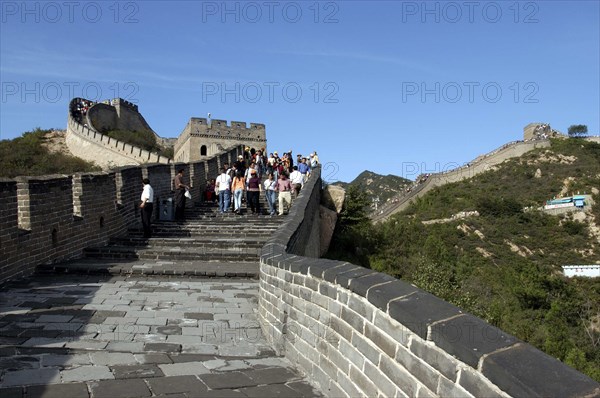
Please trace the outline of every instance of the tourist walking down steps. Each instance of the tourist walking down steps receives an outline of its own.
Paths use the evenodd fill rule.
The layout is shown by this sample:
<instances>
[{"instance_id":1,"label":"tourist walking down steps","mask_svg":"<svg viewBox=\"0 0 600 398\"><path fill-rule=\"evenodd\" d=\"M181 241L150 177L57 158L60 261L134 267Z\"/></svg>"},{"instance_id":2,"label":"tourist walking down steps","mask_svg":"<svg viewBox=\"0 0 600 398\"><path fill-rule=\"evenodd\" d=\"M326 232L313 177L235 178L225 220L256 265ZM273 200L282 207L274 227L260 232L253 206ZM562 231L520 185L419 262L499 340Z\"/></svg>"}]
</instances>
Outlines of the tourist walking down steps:
<instances>
[{"instance_id":1,"label":"tourist walking down steps","mask_svg":"<svg viewBox=\"0 0 600 398\"><path fill-rule=\"evenodd\" d=\"M276 190L277 181L273 179L273 174L269 173L266 180L264 182L264 189L266 196L267 203L269 207L269 214L272 216L276 214L276 193L275 188Z\"/></svg>"},{"instance_id":2,"label":"tourist walking down steps","mask_svg":"<svg viewBox=\"0 0 600 398\"><path fill-rule=\"evenodd\" d=\"M223 167L219 176L216 181L216 189L218 189L219 203L219 212L224 213L228 212L231 199L231 184L232 180L230 176L227 174L228 170L224 167Z\"/></svg>"},{"instance_id":3,"label":"tourist walking down steps","mask_svg":"<svg viewBox=\"0 0 600 398\"><path fill-rule=\"evenodd\" d=\"M182 167L178 172L173 181L173 188L175 192L175 220L182 221L185 219L185 215L186 195L185 197L186 190L190 190L190 187L184 183L184 171L185 171Z\"/></svg>"},{"instance_id":4,"label":"tourist walking down steps","mask_svg":"<svg viewBox=\"0 0 600 398\"><path fill-rule=\"evenodd\" d=\"M259 198L262 191L262 186L259 178L255 169L251 169L251 174L249 179L247 183L247 202L252 214L260 214L260 205Z\"/></svg>"},{"instance_id":5,"label":"tourist walking down steps","mask_svg":"<svg viewBox=\"0 0 600 398\"><path fill-rule=\"evenodd\" d=\"M150 238L152 234L151 224L151 220L153 212L153 204L154 192L147 177L142 180L144 185L143 190L141 196L141 201L140 205L143 230L143 234L144 238Z\"/></svg>"},{"instance_id":6,"label":"tourist walking down steps","mask_svg":"<svg viewBox=\"0 0 600 398\"><path fill-rule=\"evenodd\" d=\"M243 193L246 188L244 179L241 172L237 171L231 185L231 190L234 196L234 212L237 214L241 214L242 199Z\"/></svg>"},{"instance_id":7,"label":"tourist walking down steps","mask_svg":"<svg viewBox=\"0 0 600 398\"><path fill-rule=\"evenodd\" d=\"M288 211L291 206L291 194L292 186L290 181L287 177L286 172L281 173L280 177L277 183L276 189L278 192L278 198L279 214L281 217L284 213L284 208L287 207Z\"/></svg>"}]
</instances>

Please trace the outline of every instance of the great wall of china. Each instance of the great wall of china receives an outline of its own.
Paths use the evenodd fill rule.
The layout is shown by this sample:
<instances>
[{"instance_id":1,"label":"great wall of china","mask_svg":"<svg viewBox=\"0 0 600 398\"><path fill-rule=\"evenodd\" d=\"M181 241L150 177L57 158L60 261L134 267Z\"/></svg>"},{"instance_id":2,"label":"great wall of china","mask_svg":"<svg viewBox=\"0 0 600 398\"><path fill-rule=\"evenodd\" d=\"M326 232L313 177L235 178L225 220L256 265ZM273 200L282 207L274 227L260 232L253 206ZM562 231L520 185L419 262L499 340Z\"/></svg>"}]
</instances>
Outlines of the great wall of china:
<instances>
[{"instance_id":1,"label":"great wall of china","mask_svg":"<svg viewBox=\"0 0 600 398\"><path fill-rule=\"evenodd\" d=\"M66 142L68 149L76 156L93 161L104 169L112 167L148 163L158 163L165 164L170 163L170 159L109 137L100 131L117 129L128 130L143 130L151 131L156 135L138 111L138 106L118 98L108 104L104 103L98 103L91 106L81 122L75 118L73 114L74 108L81 98L76 98L71 101L68 112Z\"/></svg>"},{"instance_id":2,"label":"great wall of china","mask_svg":"<svg viewBox=\"0 0 600 398\"><path fill-rule=\"evenodd\" d=\"M192 117L178 138L162 138L151 128L139 111L137 105L119 98L97 103L81 98L74 98L69 106L66 141L67 146L73 155L96 163L104 169L121 166L151 163L169 164L173 160L160 155L109 137L101 132L114 130L151 132L162 147L173 147L174 151L174 162L188 162L207 159L236 144L242 144L256 148L266 148L266 133L264 124L250 123L249 128L245 122L221 120ZM81 102L91 103L89 110L79 117L75 117L77 106Z\"/></svg>"},{"instance_id":3,"label":"great wall of china","mask_svg":"<svg viewBox=\"0 0 600 398\"><path fill-rule=\"evenodd\" d=\"M320 229L321 169L316 168L287 216L261 250L258 313L262 333L279 354L289 359L327 396L528 397L594 397L600 395L600 385L595 381L512 336L432 295L393 277L348 263L318 258ZM138 203L142 177L150 177L158 200L170 196L171 181L177 168L184 167L193 187L192 195L198 195L207 178L215 174L221 165L234 159L244 148L238 145L206 160L188 163L152 164L118 168L109 172L77 174L70 176L20 177L14 180L0 179L0 282L32 275L38 265L80 256L84 248L106 244L110 238L124 235L128 227L139 224Z\"/></svg>"},{"instance_id":4,"label":"great wall of china","mask_svg":"<svg viewBox=\"0 0 600 398\"><path fill-rule=\"evenodd\" d=\"M413 184L408 192L406 191L392 198L378 209L371 217L374 222L381 222L386 220L391 216L405 209L415 200L423 196L428 192L437 187L471 178L481 173L485 172L507 160L518 157L534 149L550 147L552 142L548 139L531 139L527 141L515 141L504 145L484 155L478 157L466 165L450 170L438 173L430 174L425 181ZM600 143L600 136L583 138L587 141Z\"/></svg>"},{"instance_id":5,"label":"great wall of china","mask_svg":"<svg viewBox=\"0 0 600 398\"><path fill-rule=\"evenodd\" d=\"M474 177L476 175L484 172L508 159L518 157L534 149L548 147L550 146L550 140L535 140L526 142L518 141L506 144L499 148L475 159L467 165L449 171L432 174L423 182L412 187L410 192L406 192L393 198L382 206L377 213L373 215L372 219L376 222L384 221L392 215L405 209L411 202L424 195L431 190L436 187Z\"/></svg>"}]
</instances>

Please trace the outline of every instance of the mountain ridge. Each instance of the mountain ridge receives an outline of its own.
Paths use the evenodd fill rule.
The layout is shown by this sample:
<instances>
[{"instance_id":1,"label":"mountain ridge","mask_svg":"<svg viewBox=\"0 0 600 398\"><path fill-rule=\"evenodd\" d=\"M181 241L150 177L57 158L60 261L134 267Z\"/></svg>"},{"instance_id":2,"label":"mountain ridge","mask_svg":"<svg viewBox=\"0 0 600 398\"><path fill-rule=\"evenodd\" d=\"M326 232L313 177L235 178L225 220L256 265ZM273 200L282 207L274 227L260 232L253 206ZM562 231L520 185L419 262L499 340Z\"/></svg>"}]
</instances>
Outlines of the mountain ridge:
<instances>
[{"instance_id":1,"label":"mountain ridge","mask_svg":"<svg viewBox=\"0 0 600 398\"><path fill-rule=\"evenodd\" d=\"M372 206L373 212L378 207L387 202L392 198L405 190L405 188L414 183L411 180L391 174L381 175L371 171L365 170L358 175L355 179L348 183L339 181L332 183L331 185L339 186L346 189L350 186L357 186L365 191L373 201Z\"/></svg>"}]
</instances>

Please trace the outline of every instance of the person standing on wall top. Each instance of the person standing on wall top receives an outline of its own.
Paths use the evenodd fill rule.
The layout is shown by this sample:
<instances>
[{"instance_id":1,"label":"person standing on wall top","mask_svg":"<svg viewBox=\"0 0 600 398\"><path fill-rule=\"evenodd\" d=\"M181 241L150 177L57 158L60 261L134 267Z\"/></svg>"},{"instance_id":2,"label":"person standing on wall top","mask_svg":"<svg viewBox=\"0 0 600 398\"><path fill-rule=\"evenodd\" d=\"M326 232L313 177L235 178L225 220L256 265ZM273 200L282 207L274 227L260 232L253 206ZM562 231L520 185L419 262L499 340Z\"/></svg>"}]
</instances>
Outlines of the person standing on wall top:
<instances>
[{"instance_id":1,"label":"person standing on wall top","mask_svg":"<svg viewBox=\"0 0 600 398\"><path fill-rule=\"evenodd\" d=\"M152 231L151 224L151 220L153 212L153 206L154 192L147 177L142 180L144 185L142 194L141 195L141 201L140 206L141 212L141 216L143 228L143 235L146 239L151 237Z\"/></svg>"},{"instance_id":2,"label":"person standing on wall top","mask_svg":"<svg viewBox=\"0 0 600 398\"><path fill-rule=\"evenodd\" d=\"M178 172L174 179L174 183L173 184L175 192L175 220L182 221L185 219L185 210L186 200L185 193L190 187L184 183L183 179L185 170L182 167Z\"/></svg>"},{"instance_id":3,"label":"person standing on wall top","mask_svg":"<svg viewBox=\"0 0 600 398\"><path fill-rule=\"evenodd\" d=\"M316 168L319 164L319 159L316 151L314 151L314 152L310 154L310 167L312 168Z\"/></svg>"}]
</instances>

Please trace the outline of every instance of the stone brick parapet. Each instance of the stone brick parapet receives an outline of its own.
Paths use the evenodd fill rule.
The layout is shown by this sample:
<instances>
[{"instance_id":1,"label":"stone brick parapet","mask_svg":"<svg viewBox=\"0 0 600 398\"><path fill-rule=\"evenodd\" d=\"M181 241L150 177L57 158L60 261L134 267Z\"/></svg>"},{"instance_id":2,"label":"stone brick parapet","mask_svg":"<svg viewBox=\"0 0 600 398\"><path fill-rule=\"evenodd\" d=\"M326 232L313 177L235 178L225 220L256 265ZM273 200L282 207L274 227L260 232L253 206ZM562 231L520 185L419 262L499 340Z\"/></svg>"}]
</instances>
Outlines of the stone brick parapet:
<instances>
[{"instance_id":1,"label":"stone brick parapet","mask_svg":"<svg viewBox=\"0 0 600 398\"><path fill-rule=\"evenodd\" d=\"M85 247L106 245L110 238L126 233L127 229L141 225L139 203L143 186L141 179L148 176L155 191L155 211L158 215L161 199L171 197L172 181L178 169L183 167L190 182L193 198L199 198L207 180L217 176L216 167L211 167L223 158L234 159L243 152L243 147L237 146L218 154L218 158L186 164L149 164L118 168L110 172L80 173L72 176L60 175L33 177L19 177L15 179L0 179L0 282L30 275L35 271L36 266L82 256Z\"/></svg>"},{"instance_id":2,"label":"stone brick parapet","mask_svg":"<svg viewBox=\"0 0 600 398\"><path fill-rule=\"evenodd\" d=\"M599 396L600 385L593 380L512 336L444 301L409 284L384 274L348 263L316 258L311 236L315 232L314 214L318 209L321 184L320 170L315 170L292 207L290 215L262 249L260 272L259 317L264 334L277 351L299 366L327 396L466 397L572 397Z\"/></svg>"}]
</instances>

